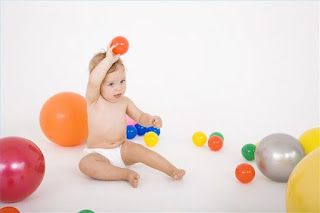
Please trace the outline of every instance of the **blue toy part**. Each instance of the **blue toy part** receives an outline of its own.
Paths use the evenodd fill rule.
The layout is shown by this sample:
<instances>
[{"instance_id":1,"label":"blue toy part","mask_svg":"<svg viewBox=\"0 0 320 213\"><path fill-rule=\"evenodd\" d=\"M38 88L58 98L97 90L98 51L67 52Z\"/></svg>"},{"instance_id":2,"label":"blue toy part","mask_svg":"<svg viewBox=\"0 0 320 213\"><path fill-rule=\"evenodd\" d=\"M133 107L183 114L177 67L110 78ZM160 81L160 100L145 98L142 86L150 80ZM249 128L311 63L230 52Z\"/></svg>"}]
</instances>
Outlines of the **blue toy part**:
<instances>
[{"instance_id":1,"label":"blue toy part","mask_svg":"<svg viewBox=\"0 0 320 213\"><path fill-rule=\"evenodd\" d=\"M147 132L152 132L150 131L155 132L159 137L160 133L160 129L156 128L152 126L150 127L148 127L146 131Z\"/></svg>"},{"instance_id":2,"label":"blue toy part","mask_svg":"<svg viewBox=\"0 0 320 213\"><path fill-rule=\"evenodd\" d=\"M143 126L141 126L141 125L137 123L136 125L135 123L136 130L137 128L137 133L139 136L143 136L146 132L147 128Z\"/></svg>"},{"instance_id":3,"label":"blue toy part","mask_svg":"<svg viewBox=\"0 0 320 213\"><path fill-rule=\"evenodd\" d=\"M132 125L128 125L127 128L127 139L132 139L137 135L137 131L136 127Z\"/></svg>"}]
</instances>

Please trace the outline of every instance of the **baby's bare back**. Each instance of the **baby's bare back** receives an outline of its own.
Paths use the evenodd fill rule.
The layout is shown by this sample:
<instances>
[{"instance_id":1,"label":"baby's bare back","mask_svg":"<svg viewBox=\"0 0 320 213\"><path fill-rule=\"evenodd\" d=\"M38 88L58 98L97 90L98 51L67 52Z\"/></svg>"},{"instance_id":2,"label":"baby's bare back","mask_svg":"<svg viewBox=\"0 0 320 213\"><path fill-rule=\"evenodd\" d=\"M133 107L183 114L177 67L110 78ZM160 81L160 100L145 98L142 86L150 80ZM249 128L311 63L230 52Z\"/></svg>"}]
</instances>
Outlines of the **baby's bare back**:
<instances>
[{"instance_id":1,"label":"baby's bare back","mask_svg":"<svg viewBox=\"0 0 320 213\"><path fill-rule=\"evenodd\" d=\"M89 133L87 143L88 148L112 148L120 146L126 139L126 114L127 102L125 97L122 97L118 102L114 103L109 102L101 97L97 100L98 101L88 105L88 123Z\"/></svg>"}]
</instances>

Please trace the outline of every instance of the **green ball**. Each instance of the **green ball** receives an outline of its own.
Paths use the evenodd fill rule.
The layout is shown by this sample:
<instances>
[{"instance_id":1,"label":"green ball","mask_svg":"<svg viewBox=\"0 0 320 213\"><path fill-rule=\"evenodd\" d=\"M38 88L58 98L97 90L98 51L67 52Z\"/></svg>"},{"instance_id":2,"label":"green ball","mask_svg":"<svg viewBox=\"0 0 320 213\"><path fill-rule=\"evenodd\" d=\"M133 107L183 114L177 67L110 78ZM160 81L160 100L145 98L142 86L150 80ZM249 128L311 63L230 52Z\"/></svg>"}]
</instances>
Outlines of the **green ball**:
<instances>
[{"instance_id":1,"label":"green ball","mask_svg":"<svg viewBox=\"0 0 320 213\"><path fill-rule=\"evenodd\" d=\"M209 138L215 135L220 136L218 137L222 137L221 138L224 142L224 138L223 135L219 132L215 132L211 133Z\"/></svg>"},{"instance_id":2,"label":"green ball","mask_svg":"<svg viewBox=\"0 0 320 213\"><path fill-rule=\"evenodd\" d=\"M242 152L242 156L249 161L251 161L255 159L255 152L256 146L253 144L247 144L243 146L241 152Z\"/></svg>"},{"instance_id":3,"label":"green ball","mask_svg":"<svg viewBox=\"0 0 320 213\"><path fill-rule=\"evenodd\" d=\"M94 211L88 210L82 210L77 213L94 213Z\"/></svg>"}]
</instances>

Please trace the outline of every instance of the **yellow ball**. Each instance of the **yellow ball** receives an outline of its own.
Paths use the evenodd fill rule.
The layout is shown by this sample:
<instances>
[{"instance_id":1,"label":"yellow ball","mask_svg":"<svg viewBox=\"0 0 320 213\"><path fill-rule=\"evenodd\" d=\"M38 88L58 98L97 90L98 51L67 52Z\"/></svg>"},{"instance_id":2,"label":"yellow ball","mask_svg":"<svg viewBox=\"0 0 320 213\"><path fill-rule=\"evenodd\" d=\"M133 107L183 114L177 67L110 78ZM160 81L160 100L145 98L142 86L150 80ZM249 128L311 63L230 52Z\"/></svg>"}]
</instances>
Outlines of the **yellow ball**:
<instances>
[{"instance_id":1,"label":"yellow ball","mask_svg":"<svg viewBox=\"0 0 320 213\"><path fill-rule=\"evenodd\" d=\"M149 132L145 134L144 139L145 143L148 147L152 147L156 145L158 142L158 135L154 132Z\"/></svg>"},{"instance_id":2,"label":"yellow ball","mask_svg":"<svg viewBox=\"0 0 320 213\"><path fill-rule=\"evenodd\" d=\"M206 142L207 138L205 134L203 132L199 131L197 132L195 132L192 137L193 143L197 146L203 146Z\"/></svg>"},{"instance_id":3,"label":"yellow ball","mask_svg":"<svg viewBox=\"0 0 320 213\"><path fill-rule=\"evenodd\" d=\"M256 142L254 145L257 147L259 143L260 142Z\"/></svg>"},{"instance_id":4,"label":"yellow ball","mask_svg":"<svg viewBox=\"0 0 320 213\"><path fill-rule=\"evenodd\" d=\"M304 157L296 166L293 170L290 176L287 184L286 195L286 207L288 213L293 212L320 212L320 185L319 181L320 179L319 175L320 169L320 148L318 148L309 154Z\"/></svg>"},{"instance_id":5,"label":"yellow ball","mask_svg":"<svg viewBox=\"0 0 320 213\"><path fill-rule=\"evenodd\" d=\"M306 155L317 148L319 148L320 146L320 128L318 127L319 128L315 128L308 130L301 135L299 139L300 142L305 151Z\"/></svg>"}]
</instances>

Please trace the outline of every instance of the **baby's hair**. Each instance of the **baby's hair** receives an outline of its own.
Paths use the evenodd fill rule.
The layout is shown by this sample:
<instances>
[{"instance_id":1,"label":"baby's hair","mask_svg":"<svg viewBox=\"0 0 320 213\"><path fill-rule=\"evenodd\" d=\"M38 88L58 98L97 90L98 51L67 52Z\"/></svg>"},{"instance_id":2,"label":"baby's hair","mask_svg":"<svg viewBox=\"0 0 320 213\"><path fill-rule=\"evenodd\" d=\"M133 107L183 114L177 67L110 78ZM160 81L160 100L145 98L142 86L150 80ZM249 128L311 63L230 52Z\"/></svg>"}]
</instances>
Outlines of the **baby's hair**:
<instances>
[{"instance_id":1,"label":"baby's hair","mask_svg":"<svg viewBox=\"0 0 320 213\"><path fill-rule=\"evenodd\" d=\"M91 60L89 64L89 73L91 73L94 69L106 56L106 52L105 51L103 52L97 53ZM111 73L115 71L116 71L116 69L119 65L123 67L124 67L124 65L121 59L119 58L110 68L107 72L107 73Z\"/></svg>"}]
</instances>

